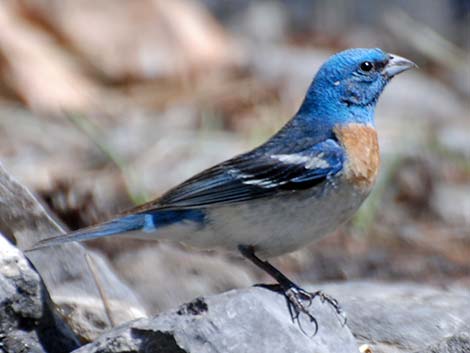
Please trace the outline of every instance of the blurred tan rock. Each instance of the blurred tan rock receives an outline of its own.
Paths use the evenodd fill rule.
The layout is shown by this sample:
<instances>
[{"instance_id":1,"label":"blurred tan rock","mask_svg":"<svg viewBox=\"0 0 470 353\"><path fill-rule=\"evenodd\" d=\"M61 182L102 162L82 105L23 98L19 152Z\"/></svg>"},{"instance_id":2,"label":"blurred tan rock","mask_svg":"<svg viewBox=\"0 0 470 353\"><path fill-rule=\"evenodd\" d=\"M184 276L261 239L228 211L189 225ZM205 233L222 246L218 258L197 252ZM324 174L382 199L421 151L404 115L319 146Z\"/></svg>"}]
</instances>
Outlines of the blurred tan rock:
<instances>
[{"instance_id":1,"label":"blurred tan rock","mask_svg":"<svg viewBox=\"0 0 470 353\"><path fill-rule=\"evenodd\" d=\"M89 0L29 0L21 2L32 16L47 24L58 37L64 39L72 48L80 53L88 63L111 80L146 79L187 75L204 69L209 70L232 63L236 52L228 36L206 10L195 2L188 0L177 0L169 1L161 0L123 1L103 0L99 1Z\"/></svg>"},{"instance_id":2,"label":"blurred tan rock","mask_svg":"<svg viewBox=\"0 0 470 353\"><path fill-rule=\"evenodd\" d=\"M50 113L57 113L63 111L84 111L92 106L98 90L97 86L81 72L79 68L63 51L44 30L27 22L17 10L15 3L1 1L0 6L0 80L27 104L32 109Z\"/></svg>"}]
</instances>

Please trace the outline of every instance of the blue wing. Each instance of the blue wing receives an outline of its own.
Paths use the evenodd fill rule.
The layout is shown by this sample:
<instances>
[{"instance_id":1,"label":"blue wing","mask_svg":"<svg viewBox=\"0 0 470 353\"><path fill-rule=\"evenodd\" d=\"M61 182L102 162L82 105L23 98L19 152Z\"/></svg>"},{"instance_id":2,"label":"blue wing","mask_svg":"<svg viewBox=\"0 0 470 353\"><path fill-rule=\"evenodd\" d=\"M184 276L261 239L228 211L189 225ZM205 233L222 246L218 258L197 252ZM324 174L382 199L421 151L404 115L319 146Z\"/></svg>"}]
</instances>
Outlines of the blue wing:
<instances>
[{"instance_id":1,"label":"blue wing","mask_svg":"<svg viewBox=\"0 0 470 353\"><path fill-rule=\"evenodd\" d=\"M123 233L129 233L135 231L152 232L158 229L176 223L189 223L195 225L202 225L205 221L205 215L204 208L216 205L245 201L262 198L279 193L292 192L317 186L342 170L345 157L343 150L334 139L328 139L307 149L284 153L280 150L268 152L264 149L259 148L215 166L199 174L176 187L157 200L132 209L109 221L65 235L44 240L37 244L35 248L60 244L71 241L83 241Z\"/></svg>"},{"instance_id":2,"label":"blue wing","mask_svg":"<svg viewBox=\"0 0 470 353\"><path fill-rule=\"evenodd\" d=\"M181 184L164 195L156 202L138 207L142 211L153 208L189 208L210 206L235 202L240 202L272 195L278 192L294 191L313 187L325 181L328 177L341 171L345 157L343 148L333 139L328 139L307 149L291 153L268 153L262 150L257 150L241 155L209 169Z\"/></svg>"}]
</instances>

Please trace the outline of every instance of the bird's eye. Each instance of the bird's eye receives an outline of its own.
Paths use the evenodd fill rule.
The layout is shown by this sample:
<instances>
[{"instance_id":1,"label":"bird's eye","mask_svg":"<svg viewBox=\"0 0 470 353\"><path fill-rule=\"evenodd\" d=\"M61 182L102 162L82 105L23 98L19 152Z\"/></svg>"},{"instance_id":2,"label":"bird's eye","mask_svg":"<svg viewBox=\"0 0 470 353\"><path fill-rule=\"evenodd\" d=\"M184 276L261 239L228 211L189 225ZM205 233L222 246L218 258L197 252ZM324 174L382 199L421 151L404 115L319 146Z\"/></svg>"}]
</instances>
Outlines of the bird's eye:
<instances>
[{"instance_id":1,"label":"bird's eye","mask_svg":"<svg viewBox=\"0 0 470 353\"><path fill-rule=\"evenodd\" d=\"M362 71L367 72L371 71L372 70L374 66L371 62L367 61L366 61L362 63L361 63L360 67Z\"/></svg>"}]
</instances>

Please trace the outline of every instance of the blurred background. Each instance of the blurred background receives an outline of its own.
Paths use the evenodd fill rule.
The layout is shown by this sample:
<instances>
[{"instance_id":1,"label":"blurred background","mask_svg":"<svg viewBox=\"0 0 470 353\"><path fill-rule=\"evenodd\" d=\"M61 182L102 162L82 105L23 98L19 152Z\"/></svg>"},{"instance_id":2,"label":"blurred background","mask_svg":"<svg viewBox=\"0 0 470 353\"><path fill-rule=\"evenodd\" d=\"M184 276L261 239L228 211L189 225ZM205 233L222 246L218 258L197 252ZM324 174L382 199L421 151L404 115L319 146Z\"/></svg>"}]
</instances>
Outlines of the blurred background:
<instances>
[{"instance_id":1,"label":"blurred background","mask_svg":"<svg viewBox=\"0 0 470 353\"><path fill-rule=\"evenodd\" d=\"M0 2L0 160L9 172L35 192L65 226L72 230L105 220L118 211L157 197L171 187L207 167L262 143L295 113L316 70L332 53L351 47L378 47L416 61L421 69L405 73L390 84L381 99L376 114L383 159L380 178L372 195L354 219L320 242L275 260L275 264L302 284L360 279L392 281L407 280L444 286L470 286L470 0L411 1L242 0L234 1L200 0L17 0ZM271 280L238 257L217 251L203 252L163 243L125 240L117 238L86 243L106 256L123 279L136 291L151 314L196 297Z\"/></svg>"}]
</instances>

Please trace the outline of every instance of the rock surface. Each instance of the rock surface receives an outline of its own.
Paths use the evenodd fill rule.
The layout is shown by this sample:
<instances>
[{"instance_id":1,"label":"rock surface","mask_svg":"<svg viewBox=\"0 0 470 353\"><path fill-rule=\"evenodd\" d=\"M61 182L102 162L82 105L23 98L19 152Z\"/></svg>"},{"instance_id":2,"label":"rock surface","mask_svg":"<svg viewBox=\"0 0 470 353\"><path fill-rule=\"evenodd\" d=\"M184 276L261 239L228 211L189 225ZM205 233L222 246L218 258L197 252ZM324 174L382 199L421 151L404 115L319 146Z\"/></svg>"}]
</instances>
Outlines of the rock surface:
<instances>
[{"instance_id":1,"label":"rock surface","mask_svg":"<svg viewBox=\"0 0 470 353\"><path fill-rule=\"evenodd\" d=\"M39 251L28 252L27 256L41 276L54 303L58 306L66 321L83 340L92 340L104 331L117 324L133 319L146 316L145 311L130 288L125 285L114 273L106 261L95 254L86 251L84 247L76 243L56 247L43 249ZM48 214L39 202L29 191L10 176L0 165L0 232L22 249L29 249L39 240L65 232ZM103 290L101 294L98 288L97 283ZM105 295L107 310L103 299Z\"/></svg>"},{"instance_id":2,"label":"rock surface","mask_svg":"<svg viewBox=\"0 0 470 353\"><path fill-rule=\"evenodd\" d=\"M118 328L103 336L96 341L78 349L74 353L160 352L171 353L236 353L240 352L279 353L291 352L302 353L358 353L358 347L351 332L328 304L324 304L317 300L313 302L312 307L319 325L317 334L312 336L315 330L314 324L301 319L301 330L298 324L292 322L284 297L276 292L260 287L253 287L248 289L231 291L218 295L205 298L199 298L173 311L161 314L152 319L141 319Z\"/></svg>"},{"instance_id":3,"label":"rock surface","mask_svg":"<svg viewBox=\"0 0 470 353\"><path fill-rule=\"evenodd\" d=\"M409 283L347 282L342 284L336 284L321 286L325 291L339 300L348 316L348 325L355 336L361 344L368 344L374 353L403 353L413 352L466 353L470 352L470 309L470 290L461 288L449 290L428 286Z\"/></svg>"},{"instance_id":4,"label":"rock surface","mask_svg":"<svg viewBox=\"0 0 470 353\"><path fill-rule=\"evenodd\" d=\"M249 263L241 261L230 261L220 255L187 250L168 243L159 242L155 243L148 243L145 248L131 250L113 259L113 265L117 272L134 290L146 305L150 315L166 311L200 296L204 296L221 293L236 288L246 288L257 282L250 272Z\"/></svg>"},{"instance_id":5,"label":"rock surface","mask_svg":"<svg viewBox=\"0 0 470 353\"><path fill-rule=\"evenodd\" d=\"M316 326L302 315L300 322L292 322L284 297L278 293L263 287L253 287L198 299L152 318L134 320L112 329L89 344L79 348L79 342L71 328L54 313L52 303L38 275L20 251L0 235L0 352L21 352L54 353L58 352L93 353L149 353L207 353L278 352L357 353L359 348L368 347L374 353L470 353L470 289L462 287L456 287L444 289L411 283L351 282L320 284L311 290L321 289L339 300L348 318L346 327L342 323L342 318L327 304L315 299L310 308L318 323L318 332L314 335Z\"/></svg>"},{"instance_id":6,"label":"rock surface","mask_svg":"<svg viewBox=\"0 0 470 353\"><path fill-rule=\"evenodd\" d=\"M226 353L245 352L358 352L359 346L364 347L375 353L470 353L470 298L468 289L441 289L429 286L407 283L390 284L377 282L345 282L334 284L325 284L320 287L339 300L348 316L348 325L343 327L335 312L327 305L315 300L311 308L318 321L319 327L317 335L310 337L314 326L302 320L302 331L296 323L292 323L283 296L260 287L228 292L220 295L198 299L173 311L161 314L154 318L138 320L111 331L94 342L75 351L77 353L170 352Z\"/></svg>"},{"instance_id":7,"label":"rock surface","mask_svg":"<svg viewBox=\"0 0 470 353\"><path fill-rule=\"evenodd\" d=\"M446 338L442 341L425 349L420 351L419 353L465 353L470 352L470 332L463 332L456 335Z\"/></svg>"},{"instance_id":8,"label":"rock surface","mask_svg":"<svg viewBox=\"0 0 470 353\"><path fill-rule=\"evenodd\" d=\"M19 250L10 243L0 234L0 352L15 353L25 352L42 353L60 353L69 351L79 346L78 339L61 319L55 315L51 309L50 300L39 276Z\"/></svg>"}]
</instances>

